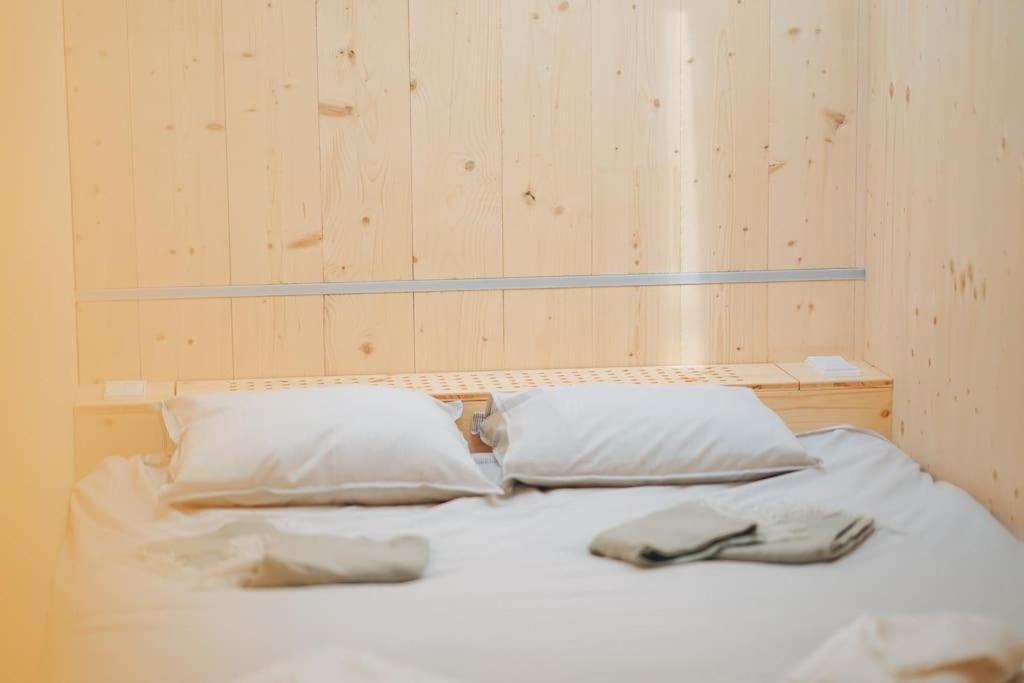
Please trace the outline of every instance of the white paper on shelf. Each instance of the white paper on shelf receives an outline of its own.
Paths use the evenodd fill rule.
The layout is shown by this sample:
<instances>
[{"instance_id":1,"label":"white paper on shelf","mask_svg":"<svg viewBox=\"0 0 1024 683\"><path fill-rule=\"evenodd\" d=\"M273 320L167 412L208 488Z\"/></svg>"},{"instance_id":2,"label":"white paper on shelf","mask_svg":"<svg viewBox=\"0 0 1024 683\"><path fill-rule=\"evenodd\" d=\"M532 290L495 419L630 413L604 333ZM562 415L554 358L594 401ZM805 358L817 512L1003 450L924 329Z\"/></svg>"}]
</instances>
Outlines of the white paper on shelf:
<instances>
[{"instance_id":1,"label":"white paper on shelf","mask_svg":"<svg viewBox=\"0 0 1024 683\"><path fill-rule=\"evenodd\" d=\"M857 377L862 374L860 368L846 360L841 356L808 356L804 362L821 376L828 377Z\"/></svg>"},{"instance_id":2,"label":"white paper on shelf","mask_svg":"<svg viewBox=\"0 0 1024 683\"><path fill-rule=\"evenodd\" d=\"M104 392L104 400L121 400L136 399L144 397L146 393L147 383L143 380L126 380L122 381L109 381L105 383Z\"/></svg>"}]
</instances>

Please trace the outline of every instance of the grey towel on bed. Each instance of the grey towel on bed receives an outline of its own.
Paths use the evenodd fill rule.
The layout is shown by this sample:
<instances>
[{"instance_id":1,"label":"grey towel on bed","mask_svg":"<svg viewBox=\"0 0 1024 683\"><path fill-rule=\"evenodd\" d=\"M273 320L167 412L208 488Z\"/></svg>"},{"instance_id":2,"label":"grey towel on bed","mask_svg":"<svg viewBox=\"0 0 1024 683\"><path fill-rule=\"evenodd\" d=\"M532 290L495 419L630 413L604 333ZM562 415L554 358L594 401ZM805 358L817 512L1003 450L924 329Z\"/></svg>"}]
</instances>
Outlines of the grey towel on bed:
<instances>
[{"instance_id":1,"label":"grey towel on bed","mask_svg":"<svg viewBox=\"0 0 1024 683\"><path fill-rule=\"evenodd\" d=\"M696 503L685 503L678 506L647 515L604 531L594 539L590 547L592 553L648 567L668 561L683 562L712 558L730 544L753 543L755 523L721 514L702 504Z\"/></svg>"},{"instance_id":2,"label":"grey towel on bed","mask_svg":"<svg viewBox=\"0 0 1024 683\"><path fill-rule=\"evenodd\" d=\"M692 501L647 515L604 531L596 536L589 549L593 554L621 560L644 567L712 559L798 564L835 560L853 550L872 533L874 526L871 519L839 512L792 511L780 516L775 515L759 521L720 511L701 501Z\"/></svg>"},{"instance_id":3,"label":"grey towel on bed","mask_svg":"<svg viewBox=\"0 0 1024 683\"><path fill-rule=\"evenodd\" d=\"M338 536L286 533L264 522L240 522L226 525L209 534L158 541L142 547L143 556L168 560L205 578L220 577L247 588L292 587L344 583L389 583L410 581L419 578L427 562L428 544L421 536L406 535L384 540Z\"/></svg>"},{"instance_id":4,"label":"grey towel on bed","mask_svg":"<svg viewBox=\"0 0 1024 683\"><path fill-rule=\"evenodd\" d=\"M870 518L837 512L808 513L792 516L776 533L770 533L770 524L763 525L766 529L759 527L756 533L758 541L748 546L724 548L714 559L775 563L800 564L834 561L850 553L874 532L874 521Z\"/></svg>"}]
</instances>

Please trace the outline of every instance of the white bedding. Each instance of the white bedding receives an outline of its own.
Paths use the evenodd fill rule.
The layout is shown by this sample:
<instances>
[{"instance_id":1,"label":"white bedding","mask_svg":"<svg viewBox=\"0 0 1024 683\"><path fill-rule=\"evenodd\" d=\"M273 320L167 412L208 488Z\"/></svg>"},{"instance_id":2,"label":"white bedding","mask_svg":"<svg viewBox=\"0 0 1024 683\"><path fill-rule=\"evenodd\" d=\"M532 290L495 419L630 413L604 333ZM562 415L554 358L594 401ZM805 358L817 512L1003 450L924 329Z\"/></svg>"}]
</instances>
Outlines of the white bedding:
<instances>
[{"instance_id":1,"label":"white bedding","mask_svg":"<svg viewBox=\"0 0 1024 683\"><path fill-rule=\"evenodd\" d=\"M838 428L800 437L809 454L823 459L824 467L743 485L605 489L521 490L507 500L461 499L438 505L412 507L173 511L157 508L156 492L165 474L136 460L111 459L78 486L72 502L71 531L59 568L51 655L52 677L57 681L153 682L225 681L255 672L307 651L341 648L412 669L464 681L776 681L839 629L861 615L955 611L987 615L1024 633L1024 548L976 502L956 487L934 482L894 446L876 435ZM228 521L255 516L297 532L385 536L411 531L429 538L432 555L423 579L409 584L250 591L231 589L198 590L132 560L137 543L169 535L208 532ZM733 496L747 504L814 505L874 516L880 529L856 552L832 565L784 566L712 561L646 570L587 554L589 540L603 528L684 500L708 495Z\"/></svg>"}]
</instances>

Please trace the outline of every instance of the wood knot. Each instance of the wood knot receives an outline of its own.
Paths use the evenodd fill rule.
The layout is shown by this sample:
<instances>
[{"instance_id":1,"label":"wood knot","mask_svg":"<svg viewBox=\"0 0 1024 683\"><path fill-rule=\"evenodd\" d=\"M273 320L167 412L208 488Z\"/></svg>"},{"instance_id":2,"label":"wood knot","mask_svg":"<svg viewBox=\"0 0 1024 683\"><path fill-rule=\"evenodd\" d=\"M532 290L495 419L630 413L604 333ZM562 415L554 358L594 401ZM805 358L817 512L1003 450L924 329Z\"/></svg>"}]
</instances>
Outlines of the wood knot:
<instances>
[{"instance_id":1,"label":"wood knot","mask_svg":"<svg viewBox=\"0 0 1024 683\"><path fill-rule=\"evenodd\" d=\"M374 347L372 343L368 341L362 343L359 347L360 352L367 356L372 355L374 351Z\"/></svg>"},{"instance_id":2,"label":"wood knot","mask_svg":"<svg viewBox=\"0 0 1024 683\"><path fill-rule=\"evenodd\" d=\"M833 121L837 127L844 125L847 121L847 117L844 113L837 111L831 110L827 110L825 113L826 117Z\"/></svg>"},{"instance_id":3,"label":"wood knot","mask_svg":"<svg viewBox=\"0 0 1024 683\"><path fill-rule=\"evenodd\" d=\"M337 104L326 102L321 102L318 107L319 115L331 117L344 117L351 116L355 110L352 105L342 104Z\"/></svg>"},{"instance_id":4,"label":"wood knot","mask_svg":"<svg viewBox=\"0 0 1024 683\"><path fill-rule=\"evenodd\" d=\"M467 160L464 165L464 169L467 171L472 171L475 169L476 165L474 161L472 160Z\"/></svg>"},{"instance_id":5,"label":"wood knot","mask_svg":"<svg viewBox=\"0 0 1024 683\"><path fill-rule=\"evenodd\" d=\"M322 234L316 233L318 234L311 234L296 240L286 245L290 249L300 249L312 247L318 245L323 239Z\"/></svg>"}]
</instances>

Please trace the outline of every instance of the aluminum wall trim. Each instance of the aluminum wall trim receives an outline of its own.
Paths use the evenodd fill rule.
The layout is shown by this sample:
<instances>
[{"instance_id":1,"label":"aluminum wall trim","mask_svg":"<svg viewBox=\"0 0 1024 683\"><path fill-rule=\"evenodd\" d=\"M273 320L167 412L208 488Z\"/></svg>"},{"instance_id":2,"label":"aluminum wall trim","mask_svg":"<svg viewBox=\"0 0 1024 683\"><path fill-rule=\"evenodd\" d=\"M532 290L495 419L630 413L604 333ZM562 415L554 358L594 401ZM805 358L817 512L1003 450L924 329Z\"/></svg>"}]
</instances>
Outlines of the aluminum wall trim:
<instances>
[{"instance_id":1,"label":"aluminum wall trim","mask_svg":"<svg viewBox=\"0 0 1024 683\"><path fill-rule=\"evenodd\" d=\"M243 284L208 286L154 287L77 290L78 302L162 300L358 294L439 292L654 286L864 280L866 269L858 267L824 268L623 274L473 278L469 279L402 280L382 281L270 284Z\"/></svg>"}]
</instances>

